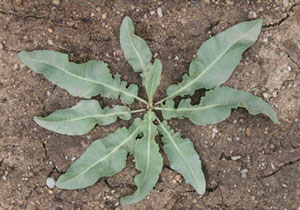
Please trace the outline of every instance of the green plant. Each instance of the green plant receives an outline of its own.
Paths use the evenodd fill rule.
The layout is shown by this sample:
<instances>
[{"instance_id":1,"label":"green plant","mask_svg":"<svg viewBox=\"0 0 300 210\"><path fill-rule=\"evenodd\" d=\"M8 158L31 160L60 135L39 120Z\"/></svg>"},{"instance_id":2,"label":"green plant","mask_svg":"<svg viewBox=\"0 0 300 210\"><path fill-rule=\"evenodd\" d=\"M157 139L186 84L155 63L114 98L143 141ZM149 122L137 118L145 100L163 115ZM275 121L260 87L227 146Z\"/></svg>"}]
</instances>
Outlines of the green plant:
<instances>
[{"instance_id":1,"label":"green plant","mask_svg":"<svg viewBox=\"0 0 300 210\"><path fill-rule=\"evenodd\" d=\"M59 189L76 189L83 188L93 185L101 177L111 176L121 171L125 166L126 158L129 153L134 155L136 168L142 172L134 178L138 188L134 194L121 199L121 204L132 204L140 201L150 192L157 181L163 165L163 159L159 152L159 145L154 141L159 132L162 136L163 147L172 168L184 176L186 182L192 185L199 194L203 194L205 190L205 179L201 167L201 162L190 140L182 137L168 126L166 121L161 122L153 110L162 111L162 115L165 120L173 118L187 118L197 125L215 124L227 118L233 108L241 107L246 109L253 115L262 113L271 118L274 123L278 122L276 115L270 106L261 99L243 91L219 86L227 80L240 61L244 51L254 43L259 35L262 24L261 19L240 23L209 39L202 45L189 67L189 75L185 74L182 81L176 85L171 85L167 90L167 97L153 104L153 97L160 82L162 67L160 60L156 59L152 65L152 53L144 40L134 34L134 26L132 21L129 17L125 17L122 23L120 31L120 41L125 57L135 72L141 73L142 83L146 90L148 101L137 96L139 86L132 84L128 86L126 82L120 80L120 75L111 75L106 63L93 60L83 64L77 64L69 62L68 55L53 51L40 50L29 52L20 52L19 57L21 61L36 72L42 74L51 82L66 90L74 96L89 99L93 96L100 95L108 98L119 99L125 104L131 104L135 99L145 104L145 109L131 111L126 105L101 108L96 100L83 100L71 108L57 111L46 117L34 117L35 121L41 126L55 132L70 135L82 135L87 133L96 125L103 126L113 123L118 119L129 120L132 114L147 111L143 120L137 118L129 128L120 128L105 138L94 141L79 159L73 163L66 173L60 176L56 184ZM173 98L177 96L192 95L196 89L210 89L197 105L191 105L191 99L182 99L177 107L174 103Z\"/></svg>"}]
</instances>

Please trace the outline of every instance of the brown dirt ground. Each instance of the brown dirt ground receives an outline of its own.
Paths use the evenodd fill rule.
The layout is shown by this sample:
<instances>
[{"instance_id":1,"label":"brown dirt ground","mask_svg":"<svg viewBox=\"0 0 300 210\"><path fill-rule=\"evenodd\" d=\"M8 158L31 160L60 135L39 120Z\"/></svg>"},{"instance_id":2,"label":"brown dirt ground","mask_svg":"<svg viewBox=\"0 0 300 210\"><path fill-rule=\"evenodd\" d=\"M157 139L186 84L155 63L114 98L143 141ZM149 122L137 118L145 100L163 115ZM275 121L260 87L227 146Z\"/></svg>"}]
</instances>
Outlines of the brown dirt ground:
<instances>
[{"instance_id":1,"label":"brown dirt ground","mask_svg":"<svg viewBox=\"0 0 300 210\"><path fill-rule=\"evenodd\" d=\"M94 0L61 0L57 6L49 0L0 0L0 175L0 209L171 209L300 209L300 123L299 118L300 88L300 4L299 0L289 1L289 5L280 0L253 1L216 0L194 1L150 1L118 0L114 1ZM141 86L141 80L125 60L119 44L119 29L122 18L126 15L131 16L135 23L138 35L146 39L151 49L163 63L162 83L156 96L156 100L165 96L165 90L170 84L179 82L182 75L188 71L188 65L201 44L211 36L236 23L251 19L254 14L250 11L255 11L258 17L263 17L264 25L259 41L243 55L242 61L226 85L249 92L265 98L275 109L281 122L277 126L264 116L252 116L242 109L234 110L230 118L219 124L211 126L196 126L186 120L171 120L170 124L184 136L191 139L201 157L207 182L207 192L202 196L198 195L177 173L169 169L167 160L157 184L148 197L136 205L120 206L119 201L120 197L134 192L134 176L138 173L134 168L132 161L128 161L127 168L117 175L109 178L103 178L93 186L82 190L68 191L57 189L48 189L45 183L47 176L57 178L72 164L72 158L78 158L93 140L105 136L120 126L128 126L131 122L121 121L102 128L98 127L87 135L79 137L70 137L53 133L38 126L32 119L36 115L45 116L57 109L70 107L80 100L55 86L20 63L16 54L22 50L50 49L68 53L72 61L83 62L91 59L107 61L112 72L121 74L123 79ZM102 106L120 102L98 98ZM162 7L163 17L157 17L157 7ZM240 160L232 161L231 156L241 155ZM241 170L246 168L250 171L242 177ZM145 96L145 91L141 90L140 96ZM136 102L133 107L141 107ZM197 100L197 92L193 99Z\"/></svg>"}]
</instances>

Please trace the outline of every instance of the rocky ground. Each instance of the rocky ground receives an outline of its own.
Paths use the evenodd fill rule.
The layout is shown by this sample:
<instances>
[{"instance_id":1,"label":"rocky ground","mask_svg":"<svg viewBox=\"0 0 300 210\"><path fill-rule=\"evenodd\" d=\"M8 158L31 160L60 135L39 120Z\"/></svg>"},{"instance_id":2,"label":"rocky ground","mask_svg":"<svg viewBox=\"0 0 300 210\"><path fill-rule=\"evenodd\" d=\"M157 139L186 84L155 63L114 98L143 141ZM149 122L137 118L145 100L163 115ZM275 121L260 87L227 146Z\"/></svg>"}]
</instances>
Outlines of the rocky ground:
<instances>
[{"instance_id":1,"label":"rocky ground","mask_svg":"<svg viewBox=\"0 0 300 210\"><path fill-rule=\"evenodd\" d=\"M114 1L94 0L22 0L0 0L0 205L0 209L167 209L300 209L300 124L299 119L300 87L300 0L253 0L245 1L223 0L185 1L181 0L167 1L148 1L118 0ZM196 126L186 120L170 120L170 124L184 136L192 140L201 158L207 182L207 190L203 196L198 195L183 179L180 175L169 169L167 159L158 183L147 198L135 205L123 206L119 204L120 197L135 192L134 177L137 173L133 161L128 161L127 168L115 176L102 179L93 186L82 190L68 191L55 188L49 189L46 185L46 179L51 176L55 179L65 172L72 162L81 155L92 141L105 136L120 126L129 126L130 122L120 120L113 124L102 128L98 127L88 134L80 137L72 137L56 134L40 127L32 121L34 116L45 116L57 109L68 108L80 100L71 96L65 91L45 80L43 76L37 75L18 61L17 53L23 50L48 49L68 53L73 62L84 62L92 59L105 61L113 73L120 73L123 79L141 86L139 75L133 72L122 53L119 42L119 27L124 15L129 15L134 21L138 35L146 39L152 51L163 63L162 83L156 96L155 101L164 97L166 88L171 84L181 81L181 76L188 71L188 66L201 44L210 37L239 22L261 17L264 23L261 35L255 45L244 53L242 61L226 85L253 93L271 104L278 115L280 123L276 125L262 115L252 116L242 109L234 110L230 118L219 124L210 126ZM112 105L120 102L98 97L101 105ZM145 98L145 91L141 90L140 96ZM142 105L136 102L133 106L137 108ZM196 102L199 93L192 97Z\"/></svg>"}]
</instances>

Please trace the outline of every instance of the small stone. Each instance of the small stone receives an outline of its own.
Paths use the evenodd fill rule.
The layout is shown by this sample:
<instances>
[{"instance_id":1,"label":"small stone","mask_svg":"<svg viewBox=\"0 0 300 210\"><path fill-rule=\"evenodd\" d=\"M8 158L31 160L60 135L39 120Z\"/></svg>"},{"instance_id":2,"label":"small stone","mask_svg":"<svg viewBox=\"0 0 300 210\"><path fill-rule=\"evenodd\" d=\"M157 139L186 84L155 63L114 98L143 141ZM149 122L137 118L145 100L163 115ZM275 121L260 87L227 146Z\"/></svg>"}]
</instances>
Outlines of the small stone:
<instances>
[{"instance_id":1,"label":"small stone","mask_svg":"<svg viewBox=\"0 0 300 210\"><path fill-rule=\"evenodd\" d=\"M49 38L48 43L49 45L53 45L53 41L50 39Z\"/></svg>"},{"instance_id":2,"label":"small stone","mask_svg":"<svg viewBox=\"0 0 300 210\"><path fill-rule=\"evenodd\" d=\"M269 94L267 93L263 93L263 97L266 99L270 98L269 97Z\"/></svg>"},{"instance_id":3,"label":"small stone","mask_svg":"<svg viewBox=\"0 0 300 210\"><path fill-rule=\"evenodd\" d=\"M287 188L288 186L287 185L283 183L282 186L282 187Z\"/></svg>"},{"instance_id":4,"label":"small stone","mask_svg":"<svg viewBox=\"0 0 300 210\"><path fill-rule=\"evenodd\" d=\"M103 13L102 16L102 18L104 21L107 17L107 13Z\"/></svg>"},{"instance_id":5,"label":"small stone","mask_svg":"<svg viewBox=\"0 0 300 210\"><path fill-rule=\"evenodd\" d=\"M51 33L53 33L53 29L52 28L48 28L48 32Z\"/></svg>"},{"instance_id":6,"label":"small stone","mask_svg":"<svg viewBox=\"0 0 300 210\"><path fill-rule=\"evenodd\" d=\"M16 4L19 6L22 5L23 1L24 0L16 0Z\"/></svg>"},{"instance_id":7,"label":"small stone","mask_svg":"<svg viewBox=\"0 0 300 210\"><path fill-rule=\"evenodd\" d=\"M231 159L234 161L238 160L242 157L239 155L234 155L236 156L231 156Z\"/></svg>"},{"instance_id":8,"label":"small stone","mask_svg":"<svg viewBox=\"0 0 300 210\"><path fill-rule=\"evenodd\" d=\"M251 129L250 128L246 128L245 132L246 134L246 136L250 136L251 134Z\"/></svg>"},{"instance_id":9,"label":"small stone","mask_svg":"<svg viewBox=\"0 0 300 210\"><path fill-rule=\"evenodd\" d=\"M213 128L212 131L212 140L218 132L217 128Z\"/></svg>"},{"instance_id":10,"label":"small stone","mask_svg":"<svg viewBox=\"0 0 300 210\"><path fill-rule=\"evenodd\" d=\"M180 183L181 181L181 175L176 175L175 178L176 181Z\"/></svg>"},{"instance_id":11,"label":"small stone","mask_svg":"<svg viewBox=\"0 0 300 210\"><path fill-rule=\"evenodd\" d=\"M243 174L249 173L248 172L249 170L245 168L246 169L242 169L240 172Z\"/></svg>"},{"instance_id":12,"label":"small stone","mask_svg":"<svg viewBox=\"0 0 300 210\"><path fill-rule=\"evenodd\" d=\"M158 6L157 13L159 17L163 17L162 9L159 7Z\"/></svg>"},{"instance_id":13,"label":"small stone","mask_svg":"<svg viewBox=\"0 0 300 210\"><path fill-rule=\"evenodd\" d=\"M289 65L287 68L288 71L291 71L292 69Z\"/></svg>"},{"instance_id":14,"label":"small stone","mask_svg":"<svg viewBox=\"0 0 300 210\"><path fill-rule=\"evenodd\" d=\"M55 187L56 182L55 182L54 178L50 177L48 177L46 181L46 183L47 187L51 189Z\"/></svg>"},{"instance_id":15,"label":"small stone","mask_svg":"<svg viewBox=\"0 0 300 210\"><path fill-rule=\"evenodd\" d=\"M244 180L245 178L246 180L247 176L246 174L242 174L241 176Z\"/></svg>"},{"instance_id":16,"label":"small stone","mask_svg":"<svg viewBox=\"0 0 300 210\"><path fill-rule=\"evenodd\" d=\"M4 47L4 46L1 42L0 44L0 49L1 51Z\"/></svg>"},{"instance_id":17,"label":"small stone","mask_svg":"<svg viewBox=\"0 0 300 210\"><path fill-rule=\"evenodd\" d=\"M269 41L267 40L269 39L265 38L264 37L263 42L267 43Z\"/></svg>"},{"instance_id":18,"label":"small stone","mask_svg":"<svg viewBox=\"0 0 300 210\"><path fill-rule=\"evenodd\" d=\"M255 11L250 11L248 17L252 19L256 19L257 17L257 15Z\"/></svg>"},{"instance_id":19,"label":"small stone","mask_svg":"<svg viewBox=\"0 0 300 210\"><path fill-rule=\"evenodd\" d=\"M14 72L15 71L19 69L19 65L17 64L16 63L13 67Z\"/></svg>"},{"instance_id":20,"label":"small stone","mask_svg":"<svg viewBox=\"0 0 300 210\"><path fill-rule=\"evenodd\" d=\"M150 11L150 14L151 16L155 14L155 11Z\"/></svg>"},{"instance_id":21,"label":"small stone","mask_svg":"<svg viewBox=\"0 0 300 210\"><path fill-rule=\"evenodd\" d=\"M233 4L234 6L234 2L231 0L226 0L226 2L227 4L232 6Z\"/></svg>"},{"instance_id":22,"label":"small stone","mask_svg":"<svg viewBox=\"0 0 300 210\"><path fill-rule=\"evenodd\" d=\"M272 94L273 98L276 98L277 96L277 92L275 90Z\"/></svg>"},{"instance_id":23,"label":"small stone","mask_svg":"<svg viewBox=\"0 0 300 210\"><path fill-rule=\"evenodd\" d=\"M175 55L174 60L179 60L179 58L180 57L176 56Z\"/></svg>"},{"instance_id":24,"label":"small stone","mask_svg":"<svg viewBox=\"0 0 300 210\"><path fill-rule=\"evenodd\" d=\"M53 0L52 3L56 5L59 5L60 4L60 0Z\"/></svg>"},{"instance_id":25,"label":"small stone","mask_svg":"<svg viewBox=\"0 0 300 210\"><path fill-rule=\"evenodd\" d=\"M289 5L289 0L283 0L283 5L284 7L288 7Z\"/></svg>"}]
</instances>

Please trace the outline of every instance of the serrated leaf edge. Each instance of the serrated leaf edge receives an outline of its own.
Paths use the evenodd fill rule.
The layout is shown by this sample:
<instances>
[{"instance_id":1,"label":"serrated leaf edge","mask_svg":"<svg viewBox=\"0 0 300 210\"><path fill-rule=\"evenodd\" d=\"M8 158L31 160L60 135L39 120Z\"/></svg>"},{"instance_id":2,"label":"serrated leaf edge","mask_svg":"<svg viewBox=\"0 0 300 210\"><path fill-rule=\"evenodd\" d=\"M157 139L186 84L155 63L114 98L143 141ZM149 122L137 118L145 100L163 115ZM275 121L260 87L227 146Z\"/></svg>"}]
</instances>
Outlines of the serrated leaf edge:
<instances>
[{"instance_id":1,"label":"serrated leaf edge","mask_svg":"<svg viewBox=\"0 0 300 210\"><path fill-rule=\"evenodd\" d=\"M59 70L60 70L66 74L67 74L78 79L86 81L97 84L101 85L105 87L113 90L117 92L120 92L128 96L136 99L146 104L147 104L147 101L135 95L118 88L108 85L104 83L102 83L98 81L82 77L79 76L75 74L73 74L65 69L57 66L53 64L50 64L54 67ZM34 59L30 57L27 57L23 55L18 55L21 56L30 60L35 61L35 62L44 64L49 65L49 64L45 62L41 62L40 60ZM113 74L112 76L114 76Z\"/></svg>"}]
</instances>

